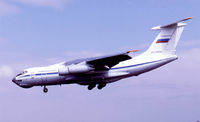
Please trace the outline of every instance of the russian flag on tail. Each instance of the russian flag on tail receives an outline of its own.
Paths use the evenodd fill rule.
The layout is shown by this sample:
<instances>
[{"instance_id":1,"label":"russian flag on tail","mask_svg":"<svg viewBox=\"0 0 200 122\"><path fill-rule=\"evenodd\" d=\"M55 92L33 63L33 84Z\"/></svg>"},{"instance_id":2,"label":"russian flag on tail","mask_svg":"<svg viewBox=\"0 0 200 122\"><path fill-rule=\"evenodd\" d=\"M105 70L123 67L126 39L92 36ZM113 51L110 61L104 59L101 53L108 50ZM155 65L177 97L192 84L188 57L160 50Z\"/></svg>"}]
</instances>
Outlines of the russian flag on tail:
<instances>
[{"instance_id":1,"label":"russian flag on tail","mask_svg":"<svg viewBox=\"0 0 200 122\"><path fill-rule=\"evenodd\" d=\"M170 39L171 38L166 38L162 39L158 39L156 43L168 43Z\"/></svg>"}]
</instances>

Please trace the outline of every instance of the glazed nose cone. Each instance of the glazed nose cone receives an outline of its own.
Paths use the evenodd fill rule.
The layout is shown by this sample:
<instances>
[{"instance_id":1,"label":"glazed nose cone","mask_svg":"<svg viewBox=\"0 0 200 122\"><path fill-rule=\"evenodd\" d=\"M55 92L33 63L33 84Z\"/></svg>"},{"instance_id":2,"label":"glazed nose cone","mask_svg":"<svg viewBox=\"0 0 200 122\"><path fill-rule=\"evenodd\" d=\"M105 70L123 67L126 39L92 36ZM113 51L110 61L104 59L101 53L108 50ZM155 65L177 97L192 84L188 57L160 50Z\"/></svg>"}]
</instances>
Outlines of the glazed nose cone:
<instances>
[{"instance_id":1,"label":"glazed nose cone","mask_svg":"<svg viewBox=\"0 0 200 122\"><path fill-rule=\"evenodd\" d=\"M15 77L11 80L15 83L16 83L16 79Z\"/></svg>"}]
</instances>

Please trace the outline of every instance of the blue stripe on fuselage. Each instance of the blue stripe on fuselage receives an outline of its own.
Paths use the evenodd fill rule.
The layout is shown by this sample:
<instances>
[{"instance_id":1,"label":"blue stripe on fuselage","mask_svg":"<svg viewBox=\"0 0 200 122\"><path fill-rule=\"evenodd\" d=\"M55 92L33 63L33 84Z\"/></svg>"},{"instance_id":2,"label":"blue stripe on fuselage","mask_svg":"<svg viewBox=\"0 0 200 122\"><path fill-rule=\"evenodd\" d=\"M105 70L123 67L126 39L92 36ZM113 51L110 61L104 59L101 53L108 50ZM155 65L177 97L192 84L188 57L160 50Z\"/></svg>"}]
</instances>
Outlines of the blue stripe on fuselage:
<instances>
[{"instance_id":1,"label":"blue stripe on fuselage","mask_svg":"<svg viewBox=\"0 0 200 122\"><path fill-rule=\"evenodd\" d=\"M115 69L123 69L124 68L136 67L136 66L145 65L145 64L155 63L155 62L159 62L159 61L167 60L167 59L157 60L157 61L146 62L147 63L135 64L135 65L130 65L130 66L116 67L116 68L112 68L110 70L115 70ZM169 59L169 58L168 58Z\"/></svg>"},{"instance_id":2,"label":"blue stripe on fuselage","mask_svg":"<svg viewBox=\"0 0 200 122\"><path fill-rule=\"evenodd\" d=\"M143 65L157 62L167 60L171 58L166 58L168 59L165 59L154 61L144 63L132 65L120 67L112 68L109 70L113 70L127 68L134 67ZM45 73L35 74L36 76L45 75L45 74L48 75L54 75L59 73L57 72L54 72L50 73ZM25 76L20 76L23 77L27 77L31 75L23 75Z\"/></svg>"},{"instance_id":3,"label":"blue stripe on fuselage","mask_svg":"<svg viewBox=\"0 0 200 122\"><path fill-rule=\"evenodd\" d=\"M35 74L32 76L36 76L47 75L54 75L59 73L57 72L53 72L51 73L41 73ZM32 75L25 75L23 76L19 76L22 77L28 77Z\"/></svg>"}]
</instances>

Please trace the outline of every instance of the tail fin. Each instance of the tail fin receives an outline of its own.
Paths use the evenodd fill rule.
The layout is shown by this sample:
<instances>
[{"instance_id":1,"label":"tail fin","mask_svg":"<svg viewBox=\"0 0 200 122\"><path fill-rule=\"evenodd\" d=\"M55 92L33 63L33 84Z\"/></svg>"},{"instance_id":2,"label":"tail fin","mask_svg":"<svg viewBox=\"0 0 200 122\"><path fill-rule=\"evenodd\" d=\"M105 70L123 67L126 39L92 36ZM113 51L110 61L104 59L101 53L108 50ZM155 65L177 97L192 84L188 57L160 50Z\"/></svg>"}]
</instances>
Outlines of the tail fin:
<instances>
[{"instance_id":1,"label":"tail fin","mask_svg":"<svg viewBox=\"0 0 200 122\"><path fill-rule=\"evenodd\" d=\"M176 51L176 47L181 35L183 30L186 25L186 23L182 23L182 22L190 19L193 17L189 17L189 18L184 19L174 23L163 26L158 26L151 29L154 30L160 30L160 32L153 42L152 44L146 52L155 53L173 53L173 55Z\"/></svg>"}]
</instances>

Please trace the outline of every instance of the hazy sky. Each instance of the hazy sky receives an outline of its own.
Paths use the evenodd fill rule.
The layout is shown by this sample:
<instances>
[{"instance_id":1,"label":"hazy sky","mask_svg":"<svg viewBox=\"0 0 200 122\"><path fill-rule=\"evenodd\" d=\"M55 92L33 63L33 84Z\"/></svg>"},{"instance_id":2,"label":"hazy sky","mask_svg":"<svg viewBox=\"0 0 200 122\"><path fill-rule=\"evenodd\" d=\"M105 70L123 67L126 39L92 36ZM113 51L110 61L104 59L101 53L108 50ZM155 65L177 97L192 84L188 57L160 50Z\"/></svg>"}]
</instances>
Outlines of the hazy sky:
<instances>
[{"instance_id":1,"label":"hazy sky","mask_svg":"<svg viewBox=\"0 0 200 122\"><path fill-rule=\"evenodd\" d=\"M200 119L200 33L200 12L200 0L145 0L141 1L131 0L0 0L0 88L0 121L5 122L56 122L54 121L63 122L195 122ZM50 86L47 94L42 93L42 87L36 87L29 89L24 89L17 86L10 81L16 73L25 68L31 67L48 65L82 57L94 56L113 53L135 49L143 51L151 44L157 33L149 29L155 26L170 23L194 15L194 19L189 21L184 31L177 48L178 60L151 72L135 77L128 78L112 84L108 84L104 89L100 91L96 89L88 91L86 86L72 85L54 86Z\"/></svg>"}]
</instances>

